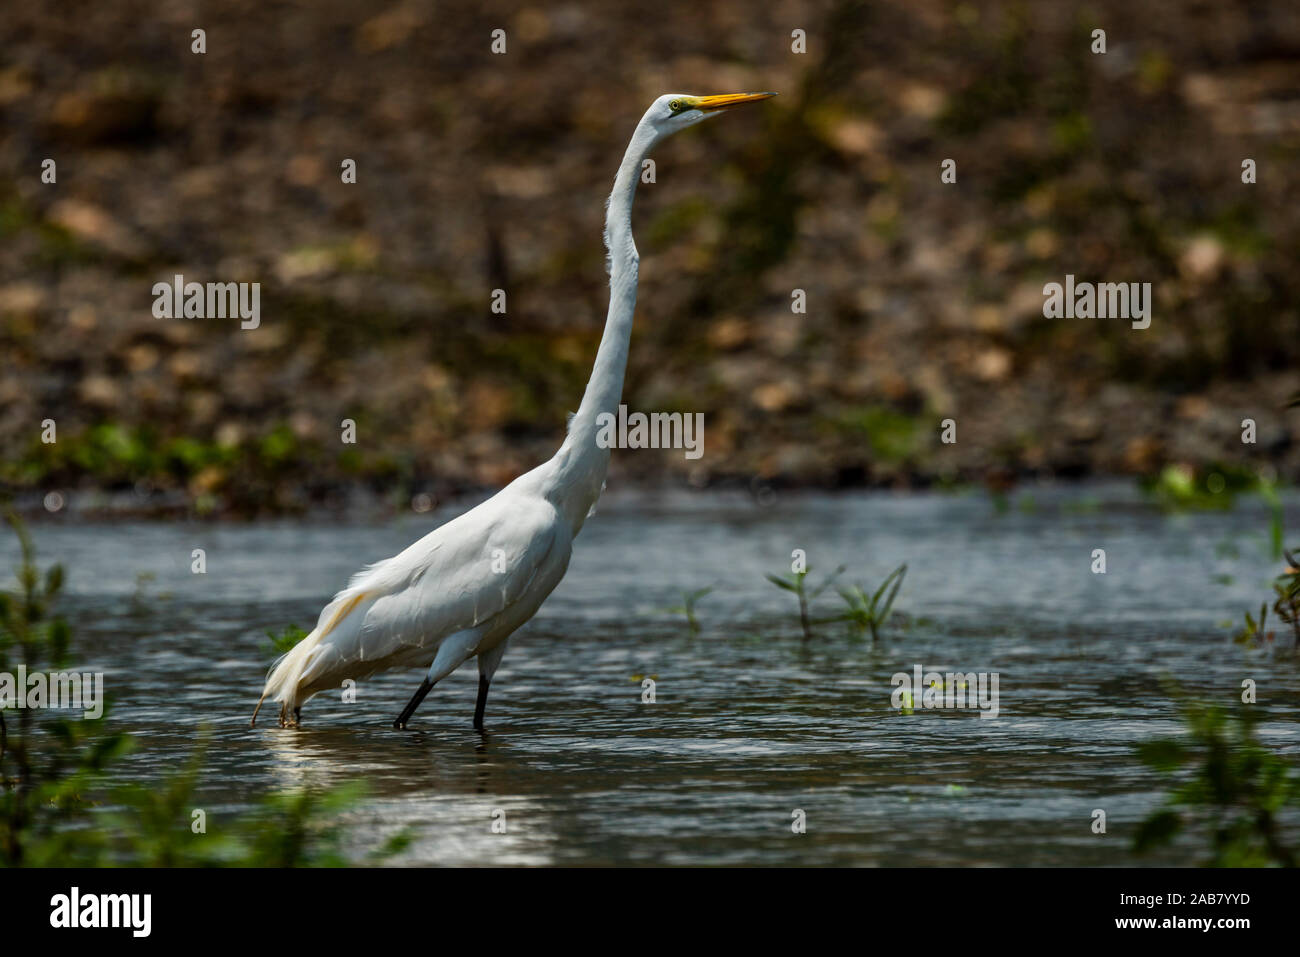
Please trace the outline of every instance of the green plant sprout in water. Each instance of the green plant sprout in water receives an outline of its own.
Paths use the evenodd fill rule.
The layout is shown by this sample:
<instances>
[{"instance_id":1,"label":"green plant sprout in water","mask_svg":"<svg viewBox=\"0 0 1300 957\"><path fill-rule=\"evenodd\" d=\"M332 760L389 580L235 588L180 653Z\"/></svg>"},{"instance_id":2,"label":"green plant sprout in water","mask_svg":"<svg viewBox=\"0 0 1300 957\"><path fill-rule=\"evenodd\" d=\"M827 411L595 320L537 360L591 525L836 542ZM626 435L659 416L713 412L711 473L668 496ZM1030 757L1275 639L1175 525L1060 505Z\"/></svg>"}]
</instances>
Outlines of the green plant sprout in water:
<instances>
[{"instance_id":1,"label":"green plant sprout in water","mask_svg":"<svg viewBox=\"0 0 1300 957\"><path fill-rule=\"evenodd\" d=\"M1300 652L1300 561L1292 551L1283 550L1283 555L1287 563L1286 569L1274 579L1273 588L1275 598L1272 608L1278 618L1291 626L1294 638L1293 649ZM1245 626L1234 635L1234 640L1240 643L1271 644L1275 639L1275 634L1267 629L1268 602L1263 602L1260 607L1258 620L1247 611L1244 615Z\"/></svg>"},{"instance_id":2,"label":"green plant sprout in water","mask_svg":"<svg viewBox=\"0 0 1300 957\"><path fill-rule=\"evenodd\" d=\"M1235 641L1242 644L1257 643L1267 643L1273 641L1273 634L1265 631L1268 607L1266 602L1261 604L1257 622L1249 611L1244 613L1244 627L1233 636Z\"/></svg>"},{"instance_id":3,"label":"green plant sprout in water","mask_svg":"<svg viewBox=\"0 0 1300 957\"><path fill-rule=\"evenodd\" d=\"M906 574L908 566L904 563L892 571L872 594L868 595L859 585L839 589L839 593L847 605L847 610L833 620L847 621L859 637L869 631L873 643L878 639L880 631L889 619L896 597Z\"/></svg>"},{"instance_id":4,"label":"green plant sprout in water","mask_svg":"<svg viewBox=\"0 0 1300 957\"><path fill-rule=\"evenodd\" d=\"M1248 704L1231 716L1219 708L1185 704L1183 709L1190 740L1159 740L1140 745L1137 752L1145 764L1178 782L1162 806L1140 824L1134 838L1134 850L1139 854L1168 844L1181 832L1207 828L1210 847L1209 865L1227 867L1262 866L1296 866L1296 854L1286 839L1277 815L1284 806L1300 804L1300 778L1284 760L1261 744L1254 735L1255 715Z\"/></svg>"},{"instance_id":5,"label":"green plant sprout in water","mask_svg":"<svg viewBox=\"0 0 1300 957\"><path fill-rule=\"evenodd\" d=\"M686 618L691 635L698 634L700 627L695 612L695 608L698 601L709 594L714 590L711 586L693 591L683 592L683 605L670 607L667 611L672 614L683 614Z\"/></svg>"},{"instance_id":6,"label":"green plant sprout in water","mask_svg":"<svg viewBox=\"0 0 1300 957\"><path fill-rule=\"evenodd\" d=\"M767 573L766 578L776 586L795 594L798 602L801 626L804 640L811 640L813 621L810 616L810 607L812 602L829 587L844 570L845 566L841 565L826 581L812 591L808 591L805 581L812 569L808 567L793 573L788 579ZM839 620L837 617L823 620L828 621Z\"/></svg>"}]
</instances>

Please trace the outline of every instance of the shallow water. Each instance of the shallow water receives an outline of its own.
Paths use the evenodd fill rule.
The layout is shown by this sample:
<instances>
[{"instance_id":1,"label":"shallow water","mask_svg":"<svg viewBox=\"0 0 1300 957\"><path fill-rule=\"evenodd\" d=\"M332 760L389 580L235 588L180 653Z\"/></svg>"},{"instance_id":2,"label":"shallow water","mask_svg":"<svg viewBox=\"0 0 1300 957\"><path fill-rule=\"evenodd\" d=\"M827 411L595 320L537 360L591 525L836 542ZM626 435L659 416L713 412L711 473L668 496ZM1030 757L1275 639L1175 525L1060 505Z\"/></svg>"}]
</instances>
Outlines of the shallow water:
<instances>
[{"instance_id":1,"label":"shallow water","mask_svg":"<svg viewBox=\"0 0 1300 957\"><path fill-rule=\"evenodd\" d=\"M1300 657L1234 645L1223 623L1260 604L1279 565L1268 554L1266 512L1248 499L1231 512L1170 515L1148 505L1126 484L1023 489L1003 514L982 495L780 494L769 503L727 494L608 495L580 537L567 577L534 620L516 635L494 683L482 736L470 728L478 673L471 662L434 689L405 733L389 725L422 677L412 670L362 682L355 705L321 695L306 705L302 730L247 725L268 664L266 629L312 625L321 606L361 564L393 554L458 510L350 525L330 519L250 525L46 522L32 526L42 564L59 559L70 573L64 604L87 670L104 670L115 719L140 736L140 748L117 767L123 779L162 775L182 765L202 724L212 728L203 796L213 817L237 810L270 788L365 779L371 796L348 816L356 855L403 827L415 838L398 862L424 864L968 865L1194 863L1204 848L1190 841L1140 860L1128 853L1132 827L1162 799L1163 782L1133 757L1137 742L1178 733L1182 723L1159 682L1168 676L1196 695L1232 704L1247 676L1259 682L1262 738L1295 760L1300 752ZM847 580L875 582L903 560L911 568L896 606L903 614L875 646L826 624L811 643L801 642L793 597L764 581L764 572L787 574L792 548L806 549L815 581L841 563ZM974 711L894 711L889 677L919 664L928 670L999 673L1000 715L989 721ZM668 611L687 589L714 586L698 606L699 635ZM639 675L656 676L656 701L643 705ZM191 574L191 549L206 550L207 574ZM1106 549L1107 575L1091 573L1092 549ZM1090 831L1095 808L1107 811L1108 834ZM807 834L790 832L794 808L806 812ZM1288 529L1300 518L1300 498L1286 498ZM815 610L831 614L841 602L830 589ZM491 832L497 811L505 812L506 834ZM0 544L5 567L16 552L11 539Z\"/></svg>"}]
</instances>

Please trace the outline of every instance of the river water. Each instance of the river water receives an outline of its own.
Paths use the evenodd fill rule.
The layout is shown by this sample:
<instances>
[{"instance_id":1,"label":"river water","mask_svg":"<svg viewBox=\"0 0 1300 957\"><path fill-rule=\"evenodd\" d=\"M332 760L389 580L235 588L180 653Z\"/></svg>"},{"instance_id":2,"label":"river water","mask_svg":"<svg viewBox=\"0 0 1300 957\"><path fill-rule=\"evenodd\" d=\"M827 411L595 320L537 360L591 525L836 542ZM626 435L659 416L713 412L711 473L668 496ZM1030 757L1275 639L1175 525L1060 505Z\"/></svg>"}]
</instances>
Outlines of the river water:
<instances>
[{"instance_id":1,"label":"river water","mask_svg":"<svg viewBox=\"0 0 1300 957\"><path fill-rule=\"evenodd\" d=\"M335 518L250 524L46 521L31 526L42 562L63 561L69 576L63 610L72 622L84 669L105 671L115 719L139 736L139 748L115 768L120 778L147 779L181 767L203 725L211 730L202 795L212 818L238 811L269 789L364 780L370 796L348 813L349 851L360 855L403 828L413 840L395 862L417 864L1117 865L1195 863L1205 845L1191 837L1146 859L1130 854L1132 827L1162 801L1164 782L1133 755L1138 742L1181 733L1182 722L1161 681L1171 678L1197 697L1231 705L1247 677L1259 684L1260 738L1295 761L1300 753L1300 662L1281 631L1278 651L1234 645L1224 622L1259 604L1280 564L1269 555L1267 511L1248 499L1229 512L1167 514L1125 484L1023 488L1002 512L982 494L776 494L762 499L717 492L607 495L581 535L566 579L530 624L517 634L493 685L484 735L470 728L478 673L472 662L434 689L405 733L390 726L422 675L403 671L362 682L354 704L323 694L305 706L301 730L276 728L273 711L251 730L247 722L270 661L265 630L312 625L321 606L363 563L390 556L466 505L352 524ZM875 583L902 561L910 565L895 619L875 645L832 623L801 639L793 596L767 583L765 573L789 574L792 550L805 549L814 585L842 563L845 582ZM927 670L998 673L999 715L983 720L977 710L894 710L891 675ZM670 608L703 586L697 635ZM817 600L813 614L827 616L843 604L832 587ZM1286 497L1288 529L1300 518L1300 498ZM194 548L206 551L206 574L191 573ZM1092 833L1094 810L1106 810L1107 834ZM654 703L643 702L643 675L654 678ZM1097 548L1105 549L1106 574L1092 572ZM11 538L0 545L6 568L16 551ZM800 810L807 832L791 831Z\"/></svg>"}]
</instances>

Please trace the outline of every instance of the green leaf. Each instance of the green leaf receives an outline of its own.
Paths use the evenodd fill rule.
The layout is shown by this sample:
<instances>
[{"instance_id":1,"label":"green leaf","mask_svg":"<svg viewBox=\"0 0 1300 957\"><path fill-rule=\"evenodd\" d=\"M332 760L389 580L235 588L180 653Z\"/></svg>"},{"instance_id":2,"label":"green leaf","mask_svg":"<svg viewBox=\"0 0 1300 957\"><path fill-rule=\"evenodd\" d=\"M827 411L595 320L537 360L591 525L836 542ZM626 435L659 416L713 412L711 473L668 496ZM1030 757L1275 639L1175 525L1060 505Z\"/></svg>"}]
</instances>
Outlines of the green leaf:
<instances>
[{"instance_id":1,"label":"green leaf","mask_svg":"<svg viewBox=\"0 0 1300 957\"><path fill-rule=\"evenodd\" d=\"M1183 823L1179 814L1171 810L1161 810L1146 818L1138 827L1134 840L1134 850L1140 853L1168 843L1181 829Z\"/></svg>"},{"instance_id":2,"label":"green leaf","mask_svg":"<svg viewBox=\"0 0 1300 957\"><path fill-rule=\"evenodd\" d=\"M286 653L299 643L308 633L295 625L289 625L279 634L269 631L265 632L271 643L271 649L274 653L281 654Z\"/></svg>"},{"instance_id":3,"label":"green leaf","mask_svg":"<svg viewBox=\"0 0 1300 957\"><path fill-rule=\"evenodd\" d=\"M880 612L879 622L882 626L891 613L892 607L907 571L907 564L902 564L886 578L885 583L893 582L893 587L883 608Z\"/></svg>"},{"instance_id":4,"label":"green leaf","mask_svg":"<svg viewBox=\"0 0 1300 957\"><path fill-rule=\"evenodd\" d=\"M828 578L825 582L811 593L810 597L815 598L822 594L845 570L846 566L840 565Z\"/></svg>"},{"instance_id":5,"label":"green leaf","mask_svg":"<svg viewBox=\"0 0 1300 957\"><path fill-rule=\"evenodd\" d=\"M1167 739L1141 743L1137 750L1140 759L1150 767L1163 772L1171 771L1181 766L1188 758L1188 754L1179 742Z\"/></svg>"}]
</instances>

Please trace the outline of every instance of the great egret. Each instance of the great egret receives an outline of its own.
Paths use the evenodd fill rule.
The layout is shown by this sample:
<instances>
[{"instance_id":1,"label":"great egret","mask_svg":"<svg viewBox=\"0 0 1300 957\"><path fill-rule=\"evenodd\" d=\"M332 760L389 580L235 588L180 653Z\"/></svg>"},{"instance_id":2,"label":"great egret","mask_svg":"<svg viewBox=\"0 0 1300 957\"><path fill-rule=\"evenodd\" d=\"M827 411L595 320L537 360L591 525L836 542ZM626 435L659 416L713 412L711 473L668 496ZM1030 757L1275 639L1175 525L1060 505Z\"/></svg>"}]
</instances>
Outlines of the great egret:
<instances>
[{"instance_id":1,"label":"great egret","mask_svg":"<svg viewBox=\"0 0 1300 957\"><path fill-rule=\"evenodd\" d=\"M618 411L634 314L639 259L631 231L631 209L644 158L655 145L668 136L734 106L772 97L772 93L705 95L668 94L657 98L639 121L619 167L607 207L605 239L611 293L607 319L590 378L577 412L571 417L564 443L553 458L521 476L488 500L434 530L396 556L365 567L323 609L314 630L278 661L268 678L250 725L268 695L281 703L280 725L298 725L301 705L318 692L395 667L428 667L428 673L393 725L401 730L435 684L471 657L477 656L480 675L473 727L481 730L488 688L513 632L529 620L565 575L573 543L602 490L611 451L596 442L598 415Z\"/></svg>"}]
</instances>

